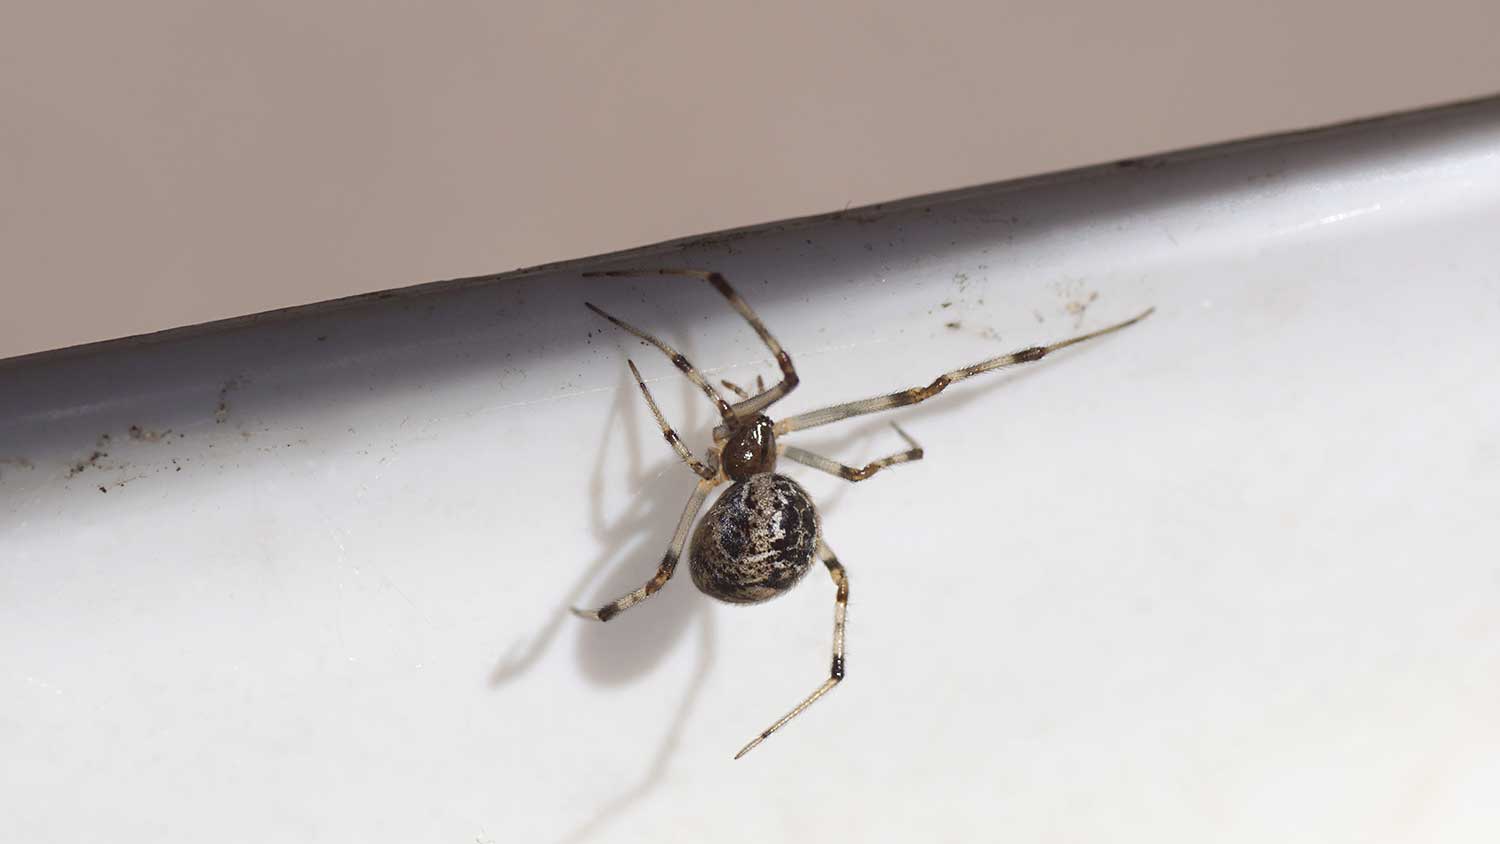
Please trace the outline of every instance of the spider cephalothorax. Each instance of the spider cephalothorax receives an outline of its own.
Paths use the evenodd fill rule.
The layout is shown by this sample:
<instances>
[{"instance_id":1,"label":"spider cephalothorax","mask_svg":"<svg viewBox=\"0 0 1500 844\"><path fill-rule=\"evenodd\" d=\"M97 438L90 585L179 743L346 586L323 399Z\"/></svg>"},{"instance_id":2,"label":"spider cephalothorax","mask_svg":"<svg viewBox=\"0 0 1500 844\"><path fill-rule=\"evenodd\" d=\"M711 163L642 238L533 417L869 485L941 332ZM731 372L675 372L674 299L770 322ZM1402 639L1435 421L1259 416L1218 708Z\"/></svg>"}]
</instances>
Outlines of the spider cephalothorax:
<instances>
[{"instance_id":1,"label":"spider cephalothorax","mask_svg":"<svg viewBox=\"0 0 1500 844\"><path fill-rule=\"evenodd\" d=\"M629 366L666 440L699 478L656 574L645 585L596 610L574 610L583 617L606 621L659 591L672 576L699 510L714 486L732 484L707 511L692 536L689 564L693 581L706 595L731 603L751 604L767 600L788 591L806 574L815 558L823 562L836 586L832 661L828 679L792 710L739 750L738 759L840 682L844 675L844 633L848 588L847 573L822 538L819 515L806 491L791 478L774 472L779 456L851 481L862 481L884 468L921 459L925 452L904 431L893 425L910 448L858 468L798 448L778 443L778 436L863 415L923 402L958 381L1008 366L1035 361L1056 350L1124 328L1151 314L1151 309L1124 322L1045 346L1031 347L942 374L926 386L813 410L774 422L763 412L800 383L790 357L720 273L692 270L622 270L585 274L610 276L673 275L696 277L712 285L749 324L772 352L783 377L768 389L759 383L753 395L726 381L722 384L741 398L730 404L687 359L662 341L592 306L587 306L609 321L662 351L716 406L721 416L706 463L694 457L665 419L633 362Z\"/></svg>"},{"instance_id":2,"label":"spider cephalothorax","mask_svg":"<svg viewBox=\"0 0 1500 844\"><path fill-rule=\"evenodd\" d=\"M725 476L734 481L744 481L756 474L774 471L777 456L774 426L770 419L763 414L758 414L748 423L732 429L732 433L720 451L721 463Z\"/></svg>"}]
</instances>

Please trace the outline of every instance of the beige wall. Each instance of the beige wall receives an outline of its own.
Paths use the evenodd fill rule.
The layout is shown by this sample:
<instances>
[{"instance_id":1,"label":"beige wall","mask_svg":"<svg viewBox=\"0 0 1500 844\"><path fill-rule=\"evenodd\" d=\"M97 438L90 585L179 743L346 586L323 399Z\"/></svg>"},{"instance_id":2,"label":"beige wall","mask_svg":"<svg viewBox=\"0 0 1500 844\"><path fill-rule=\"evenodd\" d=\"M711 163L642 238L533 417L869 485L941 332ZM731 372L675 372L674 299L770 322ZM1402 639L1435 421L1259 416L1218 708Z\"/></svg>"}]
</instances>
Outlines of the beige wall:
<instances>
[{"instance_id":1,"label":"beige wall","mask_svg":"<svg viewBox=\"0 0 1500 844\"><path fill-rule=\"evenodd\" d=\"M861 3L722 5L632 3L599 10L572 4L215 4L147 0L82 9L10 5L0 37L0 292L0 357L442 278L497 271L677 236L1153 152L1500 92L1500 2L1447 0L1416 4L1315 0L1222 4L1169 0L1135 2Z\"/></svg>"}]
</instances>

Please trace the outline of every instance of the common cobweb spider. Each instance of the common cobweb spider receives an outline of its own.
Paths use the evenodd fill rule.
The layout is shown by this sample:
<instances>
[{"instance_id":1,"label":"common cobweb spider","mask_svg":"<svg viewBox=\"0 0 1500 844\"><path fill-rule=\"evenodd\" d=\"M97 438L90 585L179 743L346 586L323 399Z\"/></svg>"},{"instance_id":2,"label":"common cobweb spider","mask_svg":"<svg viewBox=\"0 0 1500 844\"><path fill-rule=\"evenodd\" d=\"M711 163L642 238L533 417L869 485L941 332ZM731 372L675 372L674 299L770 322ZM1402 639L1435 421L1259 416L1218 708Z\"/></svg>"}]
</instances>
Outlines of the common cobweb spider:
<instances>
[{"instance_id":1,"label":"common cobweb spider","mask_svg":"<svg viewBox=\"0 0 1500 844\"><path fill-rule=\"evenodd\" d=\"M902 428L892 425L910 448L856 468L776 440L781 435L926 401L956 382L1013 365L1037 361L1051 352L1125 328L1152 314L1154 307L1126 321L1045 346L1034 346L944 373L927 385L814 410L773 422L764 412L800 383L789 355L721 273L686 269L624 269L583 274L615 277L653 275L687 276L708 282L746 320L775 357L783 379L769 388L758 381L754 396L728 381L720 382L740 399L731 404L684 356L659 339L587 303L593 312L664 353L717 408L721 418L703 461L696 458L665 419L633 361L626 361L666 441L699 477L656 574L641 587L595 610L572 609L581 617L605 622L659 591L672 576L695 519L710 490L722 484L732 484L709 509L692 535L689 569L696 587L709 596L735 605L761 603L786 592L799 582L817 558L827 567L836 588L831 668L828 679L786 714L745 745L734 757L739 759L837 685L845 675L845 617L849 591L847 573L821 536L820 518L807 492L796 481L775 471L781 457L853 482L865 480L885 468L922 459L924 451Z\"/></svg>"}]
</instances>

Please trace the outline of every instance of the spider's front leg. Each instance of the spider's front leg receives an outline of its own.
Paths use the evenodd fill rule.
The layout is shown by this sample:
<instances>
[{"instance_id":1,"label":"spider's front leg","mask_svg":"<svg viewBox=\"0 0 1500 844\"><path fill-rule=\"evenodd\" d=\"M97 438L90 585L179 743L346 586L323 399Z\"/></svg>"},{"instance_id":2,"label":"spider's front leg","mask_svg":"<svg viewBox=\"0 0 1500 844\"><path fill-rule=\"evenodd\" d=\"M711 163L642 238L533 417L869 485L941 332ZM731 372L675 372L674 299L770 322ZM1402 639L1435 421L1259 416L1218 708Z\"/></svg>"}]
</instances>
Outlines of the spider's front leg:
<instances>
[{"instance_id":1,"label":"spider's front leg","mask_svg":"<svg viewBox=\"0 0 1500 844\"><path fill-rule=\"evenodd\" d=\"M711 271L667 268L650 269L626 269L585 272L584 277L623 277L653 275L682 276L700 279L712 286L751 327L771 352L782 374L782 380L774 385L736 403L726 412L720 411L727 421L715 429L714 435L717 440L728 437L733 418L747 419L759 413L795 389L799 382L792 360L747 302L733 288L723 274ZM606 315L611 321L662 348L660 342Z\"/></svg>"},{"instance_id":2,"label":"spider's front leg","mask_svg":"<svg viewBox=\"0 0 1500 844\"><path fill-rule=\"evenodd\" d=\"M662 588L671 577L679 560L694 520L710 490L720 482L715 479L703 479L698 483L688 501L668 549L663 558L655 575L643 586L595 610L572 608L573 613L581 617L601 621L606 621L654 594Z\"/></svg>"},{"instance_id":3,"label":"spider's front leg","mask_svg":"<svg viewBox=\"0 0 1500 844\"><path fill-rule=\"evenodd\" d=\"M773 724L745 746L734 756L735 760L742 757L829 691L843 679L845 672L845 652L844 647L846 610L849 591L846 571L826 543L820 540L817 547L817 556L824 562L836 586L832 658L829 678L787 714Z\"/></svg>"},{"instance_id":4,"label":"spider's front leg","mask_svg":"<svg viewBox=\"0 0 1500 844\"><path fill-rule=\"evenodd\" d=\"M1055 351L1121 330L1144 319L1154 312L1153 307L1130 319L1086 334L1042 346L1035 346L989 359L942 374L925 387L916 387L881 396L826 407L782 419L775 424L775 433L779 435L820 426L855 417L919 403L936 396L952 384L965 379L1015 365L1035 362Z\"/></svg>"},{"instance_id":5,"label":"spider's front leg","mask_svg":"<svg viewBox=\"0 0 1500 844\"><path fill-rule=\"evenodd\" d=\"M719 473L712 452L708 465L697 460L665 418L655 401L650 391L633 361L627 360L628 365L650 410L655 418L664 437L668 443L696 474L706 480L711 480Z\"/></svg>"}]
</instances>

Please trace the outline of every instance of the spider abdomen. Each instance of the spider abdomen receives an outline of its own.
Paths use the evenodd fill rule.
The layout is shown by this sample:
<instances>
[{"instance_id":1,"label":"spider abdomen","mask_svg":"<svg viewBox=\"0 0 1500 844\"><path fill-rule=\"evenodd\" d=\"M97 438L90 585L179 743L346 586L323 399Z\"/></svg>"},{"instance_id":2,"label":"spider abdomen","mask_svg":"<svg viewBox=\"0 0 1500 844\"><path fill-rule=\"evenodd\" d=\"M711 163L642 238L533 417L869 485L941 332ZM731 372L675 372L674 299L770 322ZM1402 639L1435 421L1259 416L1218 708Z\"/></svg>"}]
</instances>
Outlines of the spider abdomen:
<instances>
[{"instance_id":1,"label":"spider abdomen","mask_svg":"<svg viewBox=\"0 0 1500 844\"><path fill-rule=\"evenodd\" d=\"M762 602L789 590L807 573L814 558L820 536L819 517L807 492L793 480L780 474L761 473L731 485L706 512L694 533L690 553L690 572L695 585L706 595L731 603L747 604Z\"/></svg>"}]
</instances>

